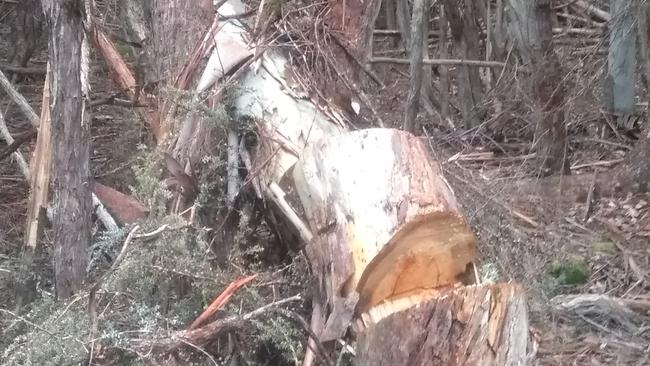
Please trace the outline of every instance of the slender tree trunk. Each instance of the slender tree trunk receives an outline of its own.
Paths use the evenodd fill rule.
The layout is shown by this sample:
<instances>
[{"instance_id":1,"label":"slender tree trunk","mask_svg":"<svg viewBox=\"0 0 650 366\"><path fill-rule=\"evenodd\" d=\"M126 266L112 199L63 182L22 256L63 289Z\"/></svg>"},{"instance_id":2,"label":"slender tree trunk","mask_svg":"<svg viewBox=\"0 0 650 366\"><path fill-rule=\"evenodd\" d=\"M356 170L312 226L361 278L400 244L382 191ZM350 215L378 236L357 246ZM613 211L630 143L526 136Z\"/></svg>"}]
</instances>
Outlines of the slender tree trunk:
<instances>
[{"instance_id":1,"label":"slender tree trunk","mask_svg":"<svg viewBox=\"0 0 650 366\"><path fill-rule=\"evenodd\" d=\"M633 31L636 13L636 1L622 0L610 0L610 10L612 17L609 23L610 30L608 60L608 71L605 83L606 108L617 116L617 121L626 128L633 127L628 123L634 111L636 90L636 78L635 74L636 66L636 33Z\"/></svg>"},{"instance_id":2,"label":"slender tree trunk","mask_svg":"<svg viewBox=\"0 0 650 366\"><path fill-rule=\"evenodd\" d=\"M511 9L510 20L512 24L511 33L517 44L520 55L524 61L530 63L533 67L533 75L531 89L536 111L535 148L541 176L556 173L569 173L566 154L566 128L563 108L565 89L560 63L553 50L552 37L552 12L550 0L510 0Z\"/></svg>"},{"instance_id":3,"label":"slender tree trunk","mask_svg":"<svg viewBox=\"0 0 650 366\"><path fill-rule=\"evenodd\" d=\"M477 23L477 12L476 5L473 0L466 0L462 1L452 0L444 0L445 11L450 27L451 34L454 41L454 48L460 58L471 60L480 60L480 55L479 38L480 30ZM479 72L476 67L468 66L458 66L456 75L461 103L461 111L467 128L471 128L476 127L480 123L481 115L479 107L481 103L481 81Z\"/></svg>"},{"instance_id":4,"label":"slender tree trunk","mask_svg":"<svg viewBox=\"0 0 650 366\"><path fill-rule=\"evenodd\" d=\"M43 7L49 29L49 52L51 71L50 87L51 95L50 113L52 122L53 166L52 182L53 186L53 206L55 210L53 226L55 281L57 298L62 299L70 296L79 289L85 278L87 259L86 251L91 239L90 221L91 215L91 199L89 183L89 131L88 120L84 119L84 106L81 75L82 40L84 30L82 24L83 2L79 1L64 2L53 0L43 0Z\"/></svg>"},{"instance_id":5,"label":"slender tree trunk","mask_svg":"<svg viewBox=\"0 0 650 366\"><path fill-rule=\"evenodd\" d=\"M649 102L647 113L647 118L646 125L639 139L634 148L626 157L623 165L619 168L618 175L618 179L622 186L628 189L635 191L647 192L650 180L650 104ZM641 59L644 60L643 69L647 79L650 80L650 51L648 44L650 37L650 28L648 22L650 14L650 4L645 2L639 7L638 16L638 26L639 42L646 46L642 48L644 54ZM647 91L646 99L650 102L650 91Z\"/></svg>"},{"instance_id":6,"label":"slender tree trunk","mask_svg":"<svg viewBox=\"0 0 650 366\"><path fill-rule=\"evenodd\" d=\"M410 83L406 106L406 111L403 126L404 130L413 133L416 128L416 120L419 108L422 84L423 70L423 33L425 29L424 24L428 7L428 0L414 0L413 11L411 25L410 48Z\"/></svg>"}]
</instances>

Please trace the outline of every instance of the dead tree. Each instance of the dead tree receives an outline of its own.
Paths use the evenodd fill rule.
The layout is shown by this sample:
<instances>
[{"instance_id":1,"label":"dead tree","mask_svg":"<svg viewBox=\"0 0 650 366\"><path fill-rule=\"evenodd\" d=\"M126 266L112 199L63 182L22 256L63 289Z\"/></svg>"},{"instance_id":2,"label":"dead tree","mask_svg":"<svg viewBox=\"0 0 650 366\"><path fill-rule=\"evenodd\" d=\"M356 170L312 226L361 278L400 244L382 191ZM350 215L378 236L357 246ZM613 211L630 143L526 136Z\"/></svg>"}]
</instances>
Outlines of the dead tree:
<instances>
[{"instance_id":1,"label":"dead tree","mask_svg":"<svg viewBox=\"0 0 650 366\"><path fill-rule=\"evenodd\" d=\"M556 173L569 173L566 154L566 127L565 123L564 104L565 87L560 63L553 49L552 36L551 0L528 1L524 0L510 0L511 9L509 16L513 31L512 36L516 42L520 55L525 62L533 66L533 75L530 88L534 103L536 125L534 146L541 175L546 175Z\"/></svg>"},{"instance_id":2,"label":"dead tree","mask_svg":"<svg viewBox=\"0 0 650 366\"><path fill-rule=\"evenodd\" d=\"M52 0L43 0L43 9L49 29L49 59L51 70L49 88L51 93L50 106L53 151L52 172L52 187L54 212L53 229L55 280L57 298L67 298L80 288L85 278L87 259L86 251L91 239L91 194L89 184L90 171L89 166L89 120L84 117L84 99L81 76L82 39L84 32L82 22L83 2L63 2Z\"/></svg>"},{"instance_id":3,"label":"dead tree","mask_svg":"<svg viewBox=\"0 0 650 366\"><path fill-rule=\"evenodd\" d=\"M478 18L477 3L472 0L443 0L444 10L450 26L450 32L454 42L453 47L458 57L465 60L480 60L480 48L479 41L480 29L477 22ZM462 115L467 128L477 127L480 122L481 118L480 105L481 107L481 81L478 68L469 66L459 66L457 69L456 78L458 86Z\"/></svg>"}]
</instances>

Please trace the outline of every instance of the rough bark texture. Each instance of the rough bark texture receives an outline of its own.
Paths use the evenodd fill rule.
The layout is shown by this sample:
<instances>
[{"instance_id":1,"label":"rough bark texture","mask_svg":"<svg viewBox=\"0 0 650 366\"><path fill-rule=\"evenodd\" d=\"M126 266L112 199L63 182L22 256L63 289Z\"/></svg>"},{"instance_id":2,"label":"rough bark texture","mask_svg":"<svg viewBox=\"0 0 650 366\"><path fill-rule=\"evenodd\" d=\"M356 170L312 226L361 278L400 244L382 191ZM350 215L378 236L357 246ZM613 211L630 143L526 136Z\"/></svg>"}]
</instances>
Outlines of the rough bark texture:
<instances>
[{"instance_id":1,"label":"rough bark texture","mask_svg":"<svg viewBox=\"0 0 650 366\"><path fill-rule=\"evenodd\" d=\"M358 338L356 365L401 365L405 366L426 365L439 366L468 365L497 366L508 365L525 365L528 336L528 325L524 293L520 287L512 284L489 285L465 287L445 293L413 307L391 314L365 329Z\"/></svg>"},{"instance_id":2,"label":"rough bark texture","mask_svg":"<svg viewBox=\"0 0 650 366\"><path fill-rule=\"evenodd\" d=\"M67 298L79 289L85 277L87 258L86 251L91 239L90 223L91 205L91 196L89 188L89 127L84 119L84 106L81 81L81 48L83 32L82 19L82 2L45 0L43 6L49 28L49 58L52 73L49 86L51 94L50 112L52 125L53 163L53 202L55 211L53 225L54 259L56 294L58 298Z\"/></svg>"},{"instance_id":3,"label":"rough bark texture","mask_svg":"<svg viewBox=\"0 0 650 366\"><path fill-rule=\"evenodd\" d=\"M42 44L43 34L42 30L43 26L43 14L38 0L21 0L16 3L13 15L9 16L12 31L9 35L12 41L12 46L10 49L11 55L8 61L16 66L24 67L27 63L37 48Z\"/></svg>"},{"instance_id":4,"label":"rough bark texture","mask_svg":"<svg viewBox=\"0 0 650 366\"><path fill-rule=\"evenodd\" d=\"M510 18L511 24L511 35L516 39L520 56L533 66L533 75L531 88L536 111L535 147L540 175L569 172L566 154L566 132L565 117L563 107L565 91L565 86L563 82L561 65L553 49L552 36L551 0L530 1L526 0L510 0L511 8Z\"/></svg>"},{"instance_id":5,"label":"rough bark texture","mask_svg":"<svg viewBox=\"0 0 650 366\"><path fill-rule=\"evenodd\" d=\"M460 58L468 60L481 60L480 53L479 39L480 29L477 23L477 19L478 12L474 0L443 0L446 14L457 55ZM461 101L461 111L467 128L471 128L476 126L480 123L481 87L481 81L478 68L469 66L459 66L457 70L457 78L459 93Z\"/></svg>"},{"instance_id":6,"label":"rough bark texture","mask_svg":"<svg viewBox=\"0 0 650 366\"><path fill-rule=\"evenodd\" d=\"M410 78L409 91L407 99L405 118L403 124L403 129L414 134L416 127L416 118L418 113L421 93L423 72L423 46L424 32L426 28L423 23L428 19L427 14L428 4L428 0L414 0L413 11L411 24L410 51Z\"/></svg>"}]
</instances>

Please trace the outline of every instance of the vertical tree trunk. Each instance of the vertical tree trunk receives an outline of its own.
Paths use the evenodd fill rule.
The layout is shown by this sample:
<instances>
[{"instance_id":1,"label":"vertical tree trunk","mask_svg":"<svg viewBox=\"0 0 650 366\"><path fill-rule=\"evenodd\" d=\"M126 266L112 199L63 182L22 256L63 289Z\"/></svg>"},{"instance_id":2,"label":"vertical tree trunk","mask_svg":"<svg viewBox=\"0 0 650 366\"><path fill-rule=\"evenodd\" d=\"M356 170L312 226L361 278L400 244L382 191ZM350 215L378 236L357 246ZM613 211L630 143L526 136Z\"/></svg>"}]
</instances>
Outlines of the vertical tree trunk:
<instances>
[{"instance_id":1,"label":"vertical tree trunk","mask_svg":"<svg viewBox=\"0 0 650 366\"><path fill-rule=\"evenodd\" d=\"M450 27L451 34L454 41L454 46L459 58L473 60L480 60L480 55L479 38L480 30L477 23L477 12L476 5L473 0L466 0L462 1L454 0L444 0L445 11ZM480 123L481 83L479 71L476 67L466 66L459 66L457 70L457 78L459 93L461 101L461 111L467 128L471 128L476 127Z\"/></svg>"},{"instance_id":2,"label":"vertical tree trunk","mask_svg":"<svg viewBox=\"0 0 650 366\"><path fill-rule=\"evenodd\" d=\"M410 83L406 106L406 111L403 126L404 130L413 133L416 128L416 120L419 109L420 98L421 94L423 70L423 39L424 22L427 17L428 0L414 0L413 11L411 25L410 48Z\"/></svg>"},{"instance_id":3,"label":"vertical tree trunk","mask_svg":"<svg viewBox=\"0 0 650 366\"><path fill-rule=\"evenodd\" d=\"M606 109L617 115L619 123L628 128L632 127L627 122L634 111L635 101L635 91L636 80L635 76L636 62L636 33L633 31L636 11L636 1L622 0L610 0L610 10L612 17L609 23L609 31L608 71L605 84Z\"/></svg>"},{"instance_id":4,"label":"vertical tree trunk","mask_svg":"<svg viewBox=\"0 0 650 366\"><path fill-rule=\"evenodd\" d=\"M90 224L91 198L89 187L89 130L88 121L84 119L84 104L82 92L81 68L82 40L84 30L82 25L83 3L79 1L69 1L43 0L43 7L49 29L49 54L52 76L49 82L51 97L50 112L52 124L53 164L53 205L55 209L53 227L55 282L57 299L67 298L79 289L85 278L87 258L86 251L91 238Z\"/></svg>"},{"instance_id":5,"label":"vertical tree trunk","mask_svg":"<svg viewBox=\"0 0 650 366\"><path fill-rule=\"evenodd\" d=\"M521 57L533 66L533 75L531 88L536 111L535 148L541 176L555 173L569 173L566 154L566 129L563 107L565 87L562 81L561 65L553 50L552 39L551 0L510 0L511 10L510 16L512 35L515 39Z\"/></svg>"},{"instance_id":6,"label":"vertical tree trunk","mask_svg":"<svg viewBox=\"0 0 650 366\"><path fill-rule=\"evenodd\" d=\"M626 156L624 164L619 168L618 177L619 182L623 187L636 191L647 192L650 181L650 105L649 102L647 113L647 118L646 125L640 137L633 150ZM640 44L645 45L642 49L644 53L640 59L644 60L643 69L647 80L650 80L650 48L647 46L650 39L650 28L648 22L650 14L650 5L647 1L639 6L638 17L638 31ZM650 101L650 91L647 91L646 100Z\"/></svg>"},{"instance_id":7,"label":"vertical tree trunk","mask_svg":"<svg viewBox=\"0 0 650 366\"><path fill-rule=\"evenodd\" d=\"M440 111L441 117L445 120L449 119L449 70L447 66L441 65L439 68L440 78L441 100L441 104ZM447 42L448 34L448 22L446 17L446 13L444 9L444 5L440 3L440 16L439 21L440 25L439 54L439 59L444 59L448 58L448 46Z\"/></svg>"}]
</instances>

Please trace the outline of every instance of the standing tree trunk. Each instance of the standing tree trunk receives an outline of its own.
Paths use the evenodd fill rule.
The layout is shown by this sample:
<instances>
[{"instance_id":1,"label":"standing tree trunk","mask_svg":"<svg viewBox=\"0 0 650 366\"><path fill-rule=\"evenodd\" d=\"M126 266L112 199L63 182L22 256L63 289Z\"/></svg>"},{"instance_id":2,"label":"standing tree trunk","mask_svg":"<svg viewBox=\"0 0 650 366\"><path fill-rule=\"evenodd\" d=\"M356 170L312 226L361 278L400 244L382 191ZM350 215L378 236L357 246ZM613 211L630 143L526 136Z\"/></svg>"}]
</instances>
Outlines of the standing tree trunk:
<instances>
[{"instance_id":1,"label":"standing tree trunk","mask_svg":"<svg viewBox=\"0 0 650 366\"><path fill-rule=\"evenodd\" d=\"M427 27L424 26L424 22L428 19L428 0L414 0L413 11L411 25L410 48L410 80L409 91L407 99L405 118L403 124L404 130L413 133L417 127L416 120L418 113L422 86L423 68L423 38L426 39L424 33Z\"/></svg>"},{"instance_id":2,"label":"standing tree trunk","mask_svg":"<svg viewBox=\"0 0 650 366\"><path fill-rule=\"evenodd\" d=\"M618 174L618 179L623 187L636 191L647 192L650 179L650 103L647 112L647 118L646 125L638 141L631 152L626 157L624 163L619 169ZM650 28L648 22L650 14L650 4L645 2L639 7L638 16L638 31L640 44L645 45L645 47L641 47L643 54L641 58L645 62L643 67L647 80L650 80L650 48L648 45L650 38ZM650 102L650 90L646 97Z\"/></svg>"},{"instance_id":3,"label":"standing tree trunk","mask_svg":"<svg viewBox=\"0 0 650 366\"><path fill-rule=\"evenodd\" d=\"M569 173L566 154L566 129L563 107L565 88L562 78L560 63L553 50L552 39L552 12L550 0L510 0L511 8L510 19L513 26L513 33L521 58L533 66L533 75L531 88L536 112L535 148L541 176L556 173Z\"/></svg>"},{"instance_id":4,"label":"standing tree trunk","mask_svg":"<svg viewBox=\"0 0 650 366\"><path fill-rule=\"evenodd\" d=\"M474 0L466 0L462 1L454 0L444 0L443 2L452 37L454 41L454 48L459 58L470 60L481 60L479 41L480 29L477 23L478 15L477 9ZM458 66L456 75L461 103L461 109L466 128L472 128L479 125L481 118L480 108L481 100L481 81L478 68L471 66Z\"/></svg>"},{"instance_id":5,"label":"standing tree trunk","mask_svg":"<svg viewBox=\"0 0 650 366\"><path fill-rule=\"evenodd\" d=\"M610 11L612 16L609 22L609 31L608 71L605 83L606 108L617 116L617 120L620 125L627 128L632 127L629 123L635 107L636 83L635 71L636 67L636 32L634 32L636 1L622 0L610 0Z\"/></svg>"},{"instance_id":6,"label":"standing tree trunk","mask_svg":"<svg viewBox=\"0 0 650 366\"><path fill-rule=\"evenodd\" d=\"M54 213L53 228L55 280L57 298L62 299L71 296L82 284L85 278L87 259L86 250L91 240L91 199L89 183L89 129L88 122L84 117L84 105L81 74L82 41L84 30L82 25L83 1L69 1L43 0L43 7L49 29L49 55L52 74L49 83L51 95L50 113L52 126L53 160L53 201Z\"/></svg>"}]
</instances>

